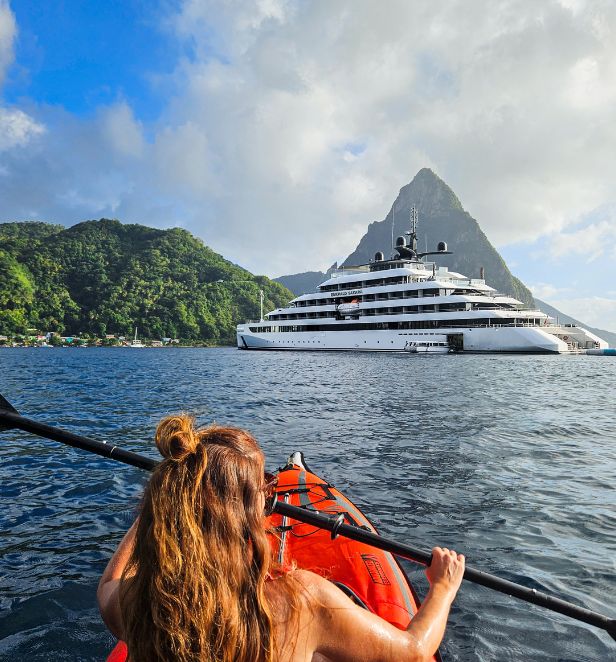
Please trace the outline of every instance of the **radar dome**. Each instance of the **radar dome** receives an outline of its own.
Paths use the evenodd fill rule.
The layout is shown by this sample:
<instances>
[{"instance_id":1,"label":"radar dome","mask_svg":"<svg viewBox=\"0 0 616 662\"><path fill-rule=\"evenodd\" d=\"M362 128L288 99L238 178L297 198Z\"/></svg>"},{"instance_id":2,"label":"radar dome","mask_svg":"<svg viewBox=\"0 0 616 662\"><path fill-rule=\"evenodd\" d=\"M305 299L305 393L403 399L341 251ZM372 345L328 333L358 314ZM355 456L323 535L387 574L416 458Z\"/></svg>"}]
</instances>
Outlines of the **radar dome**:
<instances>
[{"instance_id":1,"label":"radar dome","mask_svg":"<svg viewBox=\"0 0 616 662\"><path fill-rule=\"evenodd\" d=\"M438 243L437 249L440 253L441 252L447 251L447 243L443 241L442 241Z\"/></svg>"},{"instance_id":2,"label":"radar dome","mask_svg":"<svg viewBox=\"0 0 616 662\"><path fill-rule=\"evenodd\" d=\"M400 236L396 238L395 246L397 247L404 246L406 245L405 238L404 236Z\"/></svg>"},{"instance_id":3,"label":"radar dome","mask_svg":"<svg viewBox=\"0 0 616 662\"><path fill-rule=\"evenodd\" d=\"M383 252L379 251L375 253L374 261L382 261L384 260L384 256Z\"/></svg>"}]
</instances>

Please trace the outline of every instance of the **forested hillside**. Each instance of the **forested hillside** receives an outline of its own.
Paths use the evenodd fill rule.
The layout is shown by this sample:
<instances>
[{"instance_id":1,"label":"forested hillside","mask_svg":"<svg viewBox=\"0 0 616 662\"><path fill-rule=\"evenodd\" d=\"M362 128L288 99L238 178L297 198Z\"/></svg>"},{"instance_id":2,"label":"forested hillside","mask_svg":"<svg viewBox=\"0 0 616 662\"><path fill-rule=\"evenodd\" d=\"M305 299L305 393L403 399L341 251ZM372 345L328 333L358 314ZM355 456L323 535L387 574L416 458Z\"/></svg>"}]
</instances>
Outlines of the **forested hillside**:
<instances>
[{"instance_id":1,"label":"forested hillside","mask_svg":"<svg viewBox=\"0 0 616 662\"><path fill-rule=\"evenodd\" d=\"M130 335L136 325L142 338L170 337L215 343L235 342L235 324L246 319L259 317L259 289L263 289L265 312L286 303L293 296L287 289L263 276L256 276L226 260L184 229L159 230L139 225L123 225L117 219L82 222L70 228L39 222L9 223L0 224L0 334L9 335L26 332L28 328L65 334L88 334L101 337L108 333Z\"/></svg>"}]
</instances>

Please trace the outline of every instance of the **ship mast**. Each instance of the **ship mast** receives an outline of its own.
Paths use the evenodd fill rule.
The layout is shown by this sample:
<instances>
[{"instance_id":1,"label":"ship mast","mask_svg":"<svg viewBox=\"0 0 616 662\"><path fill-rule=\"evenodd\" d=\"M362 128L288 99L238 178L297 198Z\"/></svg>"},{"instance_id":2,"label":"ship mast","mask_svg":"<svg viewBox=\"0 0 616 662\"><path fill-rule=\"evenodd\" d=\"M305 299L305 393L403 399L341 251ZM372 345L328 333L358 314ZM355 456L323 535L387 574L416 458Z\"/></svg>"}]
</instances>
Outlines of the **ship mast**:
<instances>
[{"instance_id":1,"label":"ship mast","mask_svg":"<svg viewBox=\"0 0 616 662\"><path fill-rule=\"evenodd\" d=\"M416 235L417 226L418 220L418 213L417 208L413 205L411 208L410 212L411 232L412 235Z\"/></svg>"},{"instance_id":2,"label":"ship mast","mask_svg":"<svg viewBox=\"0 0 616 662\"><path fill-rule=\"evenodd\" d=\"M410 247L417 255L417 232L418 216L418 212L417 208L413 205L410 211L410 232L404 233L410 237Z\"/></svg>"},{"instance_id":3,"label":"ship mast","mask_svg":"<svg viewBox=\"0 0 616 662\"><path fill-rule=\"evenodd\" d=\"M417 254L417 224L419 221L419 213L416 208L414 204L411 208L411 247Z\"/></svg>"},{"instance_id":4,"label":"ship mast","mask_svg":"<svg viewBox=\"0 0 616 662\"><path fill-rule=\"evenodd\" d=\"M410 230L405 233L409 240L402 236L397 238L395 249L398 253L400 258L415 261L421 261L425 256L434 255L451 254L447 249L447 245L444 241L439 242L436 251L430 251L418 252L417 239L418 209L413 205L410 211Z\"/></svg>"}]
</instances>

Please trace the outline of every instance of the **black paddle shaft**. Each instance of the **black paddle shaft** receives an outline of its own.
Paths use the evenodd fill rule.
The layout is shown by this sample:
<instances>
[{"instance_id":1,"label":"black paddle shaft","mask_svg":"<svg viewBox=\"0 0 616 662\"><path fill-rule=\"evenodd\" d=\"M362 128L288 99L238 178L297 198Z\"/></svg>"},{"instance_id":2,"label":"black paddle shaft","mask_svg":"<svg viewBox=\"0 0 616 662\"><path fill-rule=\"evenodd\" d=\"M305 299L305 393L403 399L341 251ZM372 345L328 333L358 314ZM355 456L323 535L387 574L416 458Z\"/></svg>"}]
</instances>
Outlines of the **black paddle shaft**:
<instances>
[{"instance_id":1,"label":"black paddle shaft","mask_svg":"<svg viewBox=\"0 0 616 662\"><path fill-rule=\"evenodd\" d=\"M0 431L15 428L109 458L145 470L153 470L158 463L157 461L130 451L58 428L37 422L19 415L9 402L0 395ZM430 565L431 553L391 540L357 527L342 523L338 517L332 517L298 507L276 500L273 511L296 520L331 532L425 565ZM537 591L466 566L464 579L589 624L605 630L616 640L616 620Z\"/></svg>"},{"instance_id":2,"label":"black paddle shaft","mask_svg":"<svg viewBox=\"0 0 616 662\"><path fill-rule=\"evenodd\" d=\"M616 641L616 621L594 611L580 607L560 599L467 566L464 573L464 579L539 606L600 628L607 631ZM361 528L347 524L341 524L337 517L328 516L279 501L274 505L274 512L307 524L330 531L334 534L351 539L425 565L429 565L432 557L431 553L386 538Z\"/></svg>"},{"instance_id":3,"label":"black paddle shaft","mask_svg":"<svg viewBox=\"0 0 616 662\"><path fill-rule=\"evenodd\" d=\"M0 429L6 429L17 428L32 434L60 442L79 449L86 450L104 457L120 461L141 469L152 470L158 463L157 461L119 447L76 434L23 417L15 412L0 408Z\"/></svg>"}]
</instances>

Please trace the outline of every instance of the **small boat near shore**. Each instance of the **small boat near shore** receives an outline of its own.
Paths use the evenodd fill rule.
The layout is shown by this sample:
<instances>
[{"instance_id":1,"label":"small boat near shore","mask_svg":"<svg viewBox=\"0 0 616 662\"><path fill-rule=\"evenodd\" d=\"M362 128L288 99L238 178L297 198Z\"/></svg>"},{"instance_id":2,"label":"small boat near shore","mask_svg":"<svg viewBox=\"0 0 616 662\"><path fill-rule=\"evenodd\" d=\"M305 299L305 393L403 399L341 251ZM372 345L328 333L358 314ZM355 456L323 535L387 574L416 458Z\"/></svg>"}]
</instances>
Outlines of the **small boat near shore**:
<instances>
[{"instance_id":1,"label":"small boat near shore","mask_svg":"<svg viewBox=\"0 0 616 662\"><path fill-rule=\"evenodd\" d=\"M437 341L418 340L414 341L408 341L404 349L406 352L413 353L442 354L451 353L451 349L446 341Z\"/></svg>"},{"instance_id":2,"label":"small boat near shore","mask_svg":"<svg viewBox=\"0 0 616 662\"><path fill-rule=\"evenodd\" d=\"M144 348L145 346L139 338L138 340L137 327L135 327L135 331L134 338L131 342L129 346L129 347L134 348Z\"/></svg>"}]
</instances>

